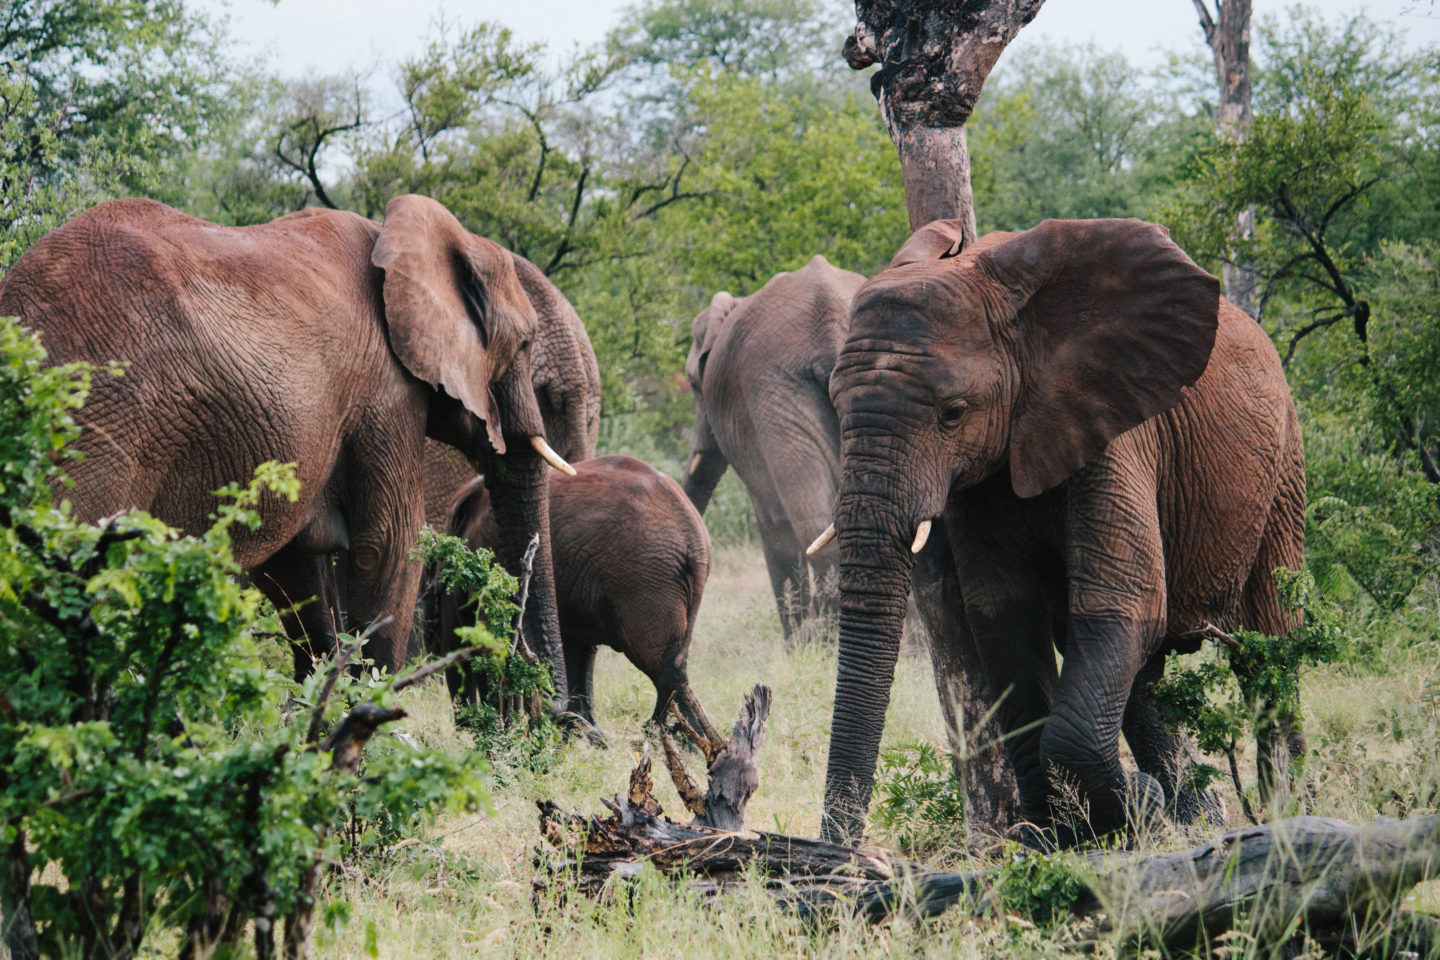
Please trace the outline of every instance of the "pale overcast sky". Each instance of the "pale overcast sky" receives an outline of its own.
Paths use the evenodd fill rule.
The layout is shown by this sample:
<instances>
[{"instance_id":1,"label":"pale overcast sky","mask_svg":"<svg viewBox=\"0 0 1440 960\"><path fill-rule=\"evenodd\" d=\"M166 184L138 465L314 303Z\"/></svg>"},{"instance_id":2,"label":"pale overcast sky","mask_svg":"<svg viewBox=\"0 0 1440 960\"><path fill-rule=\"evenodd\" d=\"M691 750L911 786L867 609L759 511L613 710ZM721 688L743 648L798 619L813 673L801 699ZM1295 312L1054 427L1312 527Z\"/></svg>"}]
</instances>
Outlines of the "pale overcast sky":
<instances>
[{"instance_id":1,"label":"pale overcast sky","mask_svg":"<svg viewBox=\"0 0 1440 960\"><path fill-rule=\"evenodd\" d=\"M432 19L439 13L462 24L488 18L503 22L525 40L546 40L553 51L600 40L629 0L322 0L198 0L200 8L230 13L231 33L244 51L268 57L274 68L287 77L308 72L335 73L380 62L383 68L418 49ZM1201 49L1202 41L1192 0L1048 0L1035 20L1018 35L1011 50L1044 40L1057 43L1094 41L1103 48L1120 49L1136 63L1155 63L1164 50ZM1364 8L1374 18L1397 23L1414 43L1440 43L1440 4L1425 0L1309 0L1311 5L1334 17ZM1285 0L1254 0L1255 17L1283 12L1290 4ZM844 37L836 37L837 69L842 66L837 50ZM850 13L853 5L837 0Z\"/></svg>"}]
</instances>

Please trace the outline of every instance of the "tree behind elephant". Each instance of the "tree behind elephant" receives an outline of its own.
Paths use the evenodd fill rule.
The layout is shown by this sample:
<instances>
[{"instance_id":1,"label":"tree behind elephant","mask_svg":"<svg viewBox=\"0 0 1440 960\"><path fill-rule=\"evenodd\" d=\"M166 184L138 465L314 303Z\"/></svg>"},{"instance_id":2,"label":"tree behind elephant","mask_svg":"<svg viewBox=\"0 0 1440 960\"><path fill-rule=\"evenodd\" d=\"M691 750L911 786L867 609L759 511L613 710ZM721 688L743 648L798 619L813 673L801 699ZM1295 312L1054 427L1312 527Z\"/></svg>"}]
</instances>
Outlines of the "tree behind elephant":
<instances>
[{"instance_id":1,"label":"tree behind elephant","mask_svg":"<svg viewBox=\"0 0 1440 960\"><path fill-rule=\"evenodd\" d=\"M556 594L568 681L569 709L595 728L593 677L596 649L604 644L619 652L649 678L657 691L652 720L663 724L672 699L684 720L717 746L721 741L690 686L687 665L696 619L711 564L710 539L701 518L673 480L635 458L613 454L576 463L576 476L555 477L550 488ZM471 548L495 548L500 536L486 488L478 479L463 486L455 497L446 532L465 539ZM447 595L433 599L439 609L428 616L430 650L441 655L458 647L454 629L469 620L463 599ZM494 695L455 669L447 676L453 696L470 703Z\"/></svg>"},{"instance_id":2,"label":"tree behind elephant","mask_svg":"<svg viewBox=\"0 0 1440 960\"><path fill-rule=\"evenodd\" d=\"M0 285L0 313L14 314L42 334L52 362L128 363L124 377L99 377L78 417L85 459L70 471L76 485L68 496L81 519L93 520L126 508L141 508L190 533L204 530L216 503L210 493L270 460L296 463L302 491L295 502L264 501L258 530L235 532L234 554L280 609L312 595L323 599L285 617L291 637L312 636L333 644L335 596L327 556L345 547L354 622L374 625L367 652L394 669L405 657L420 571L406 556L424 519L418 481L424 438L435 437L490 468L492 499L501 522L502 558L518 558L533 534L541 535L527 626L534 647L554 665L562 701L564 684L550 564L545 429L533 394L530 350L536 318L506 250L464 229L441 205L420 196L393 199L383 225L341 211L305 211L253 227L227 228L200 221L148 200L115 201L95 207L40 240L21 258Z\"/></svg>"},{"instance_id":3,"label":"tree behind elephant","mask_svg":"<svg viewBox=\"0 0 1440 960\"><path fill-rule=\"evenodd\" d=\"M839 425L829 398L829 377L844 338L850 300L866 279L859 274L836 268L818 255L798 271L778 274L755 293L741 299L719 292L692 323L693 342L685 365L696 405L696 424L683 489L702 514L727 467L733 467L745 485L755 511L766 562L786 638L792 637L801 620L821 607L816 588L833 576L834 562L824 555L809 563L804 550L828 526L839 477Z\"/></svg>"}]
</instances>

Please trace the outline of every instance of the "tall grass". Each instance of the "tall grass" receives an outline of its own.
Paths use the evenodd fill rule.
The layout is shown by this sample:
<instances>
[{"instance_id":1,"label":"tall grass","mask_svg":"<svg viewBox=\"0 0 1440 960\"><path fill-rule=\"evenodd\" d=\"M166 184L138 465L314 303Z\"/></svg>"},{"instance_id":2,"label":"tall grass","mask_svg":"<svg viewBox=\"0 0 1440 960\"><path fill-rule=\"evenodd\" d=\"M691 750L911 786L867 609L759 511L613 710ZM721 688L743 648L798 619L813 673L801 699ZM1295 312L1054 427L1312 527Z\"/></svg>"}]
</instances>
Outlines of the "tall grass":
<instances>
[{"instance_id":1,"label":"tall grass","mask_svg":"<svg viewBox=\"0 0 1440 960\"><path fill-rule=\"evenodd\" d=\"M367 957L369 943L384 957L630 958L853 957L881 954L920 957L1037 957L1082 952L1083 928L1064 922L1047 929L1004 915L978 919L962 908L929 922L900 921L875 928L847 919L810 928L783 912L755 885L715 904L701 903L681 885L650 875L609 903L547 897L532 903L538 799L551 799L573 812L601 813L599 798L619 793L644 741L641 730L654 702L650 683L617 654L602 650L596 669L597 716L610 741L606 747L568 742L544 773L509 767L498 776L492 815L438 822L427 841L402 847L384 859L350 865L332 881L331 898L347 904L352 918L343 929L318 935L317 957ZM753 828L817 835L835 671L833 646L816 642L785 649L761 553L754 544L718 547L691 655L690 675L707 712L727 729L749 686L762 681L774 689L774 704L759 767L760 785L746 819ZM1356 821L1434 808L1440 782L1439 709L1430 694L1440 659L1434 646L1387 647L1375 669L1325 665L1306 677L1304 699L1312 747L1313 813ZM945 740L927 655L913 647L900 658L886 730L886 749ZM411 691L403 734L459 748L467 739L451 722L442 684ZM1165 827L1141 841L1147 849L1183 849L1219 832L1215 825L1188 830ZM989 869L1008 861L1006 850L959 854L952 849L928 854L948 869ZM1230 937L1227 957L1269 956L1248 932ZM1427 884L1406 905L1440 910L1440 896ZM662 776L656 795L678 820L684 811ZM1261 907L1253 924L1284 923L1278 908ZM881 845L894 845L906 824L873 837ZM1238 804L1229 797L1229 817L1238 826ZM1102 940L1099 953L1108 956L1118 945Z\"/></svg>"}]
</instances>

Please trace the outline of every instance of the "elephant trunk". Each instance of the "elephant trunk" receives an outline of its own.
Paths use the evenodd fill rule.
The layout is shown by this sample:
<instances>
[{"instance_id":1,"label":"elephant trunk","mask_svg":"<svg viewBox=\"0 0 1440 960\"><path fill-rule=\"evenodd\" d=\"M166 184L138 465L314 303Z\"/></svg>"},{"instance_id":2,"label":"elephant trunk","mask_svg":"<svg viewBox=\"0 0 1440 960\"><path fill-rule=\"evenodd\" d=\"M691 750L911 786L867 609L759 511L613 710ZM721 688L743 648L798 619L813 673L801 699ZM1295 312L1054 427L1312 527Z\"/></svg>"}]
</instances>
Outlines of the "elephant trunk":
<instances>
[{"instance_id":1,"label":"elephant trunk","mask_svg":"<svg viewBox=\"0 0 1440 960\"><path fill-rule=\"evenodd\" d=\"M534 557L527 601L522 620L524 636L535 655L550 667L555 691L554 700L557 709L563 709L569 700L563 650L559 631L550 537L548 479L549 466L528 443L508 443L506 453L497 457L495 467L486 472L485 481L499 530L500 548L497 552L503 565L521 576L521 564L531 538L539 534L539 544Z\"/></svg>"},{"instance_id":2,"label":"elephant trunk","mask_svg":"<svg viewBox=\"0 0 1440 960\"><path fill-rule=\"evenodd\" d=\"M691 453L685 462L682 489L699 513L703 515L718 483L728 466L728 462L719 449L703 415L698 413Z\"/></svg>"},{"instance_id":3,"label":"elephant trunk","mask_svg":"<svg viewBox=\"0 0 1440 960\"><path fill-rule=\"evenodd\" d=\"M586 396L582 390L567 391L564 412L563 448L556 446L560 455L570 461L581 461L595 456L597 439L591 429L592 425L587 407Z\"/></svg>"},{"instance_id":4,"label":"elephant trunk","mask_svg":"<svg viewBox=\"0 0 1440 960\"><path fill-rule=\"evenodd\" d=\"M856 842L863 832L901 638L914 559L909 549L915 526L888 495L852 490L843 489L837 505L836 522L840 552L838 669L822 820L822 838L836 842Z\"/></svg>"}]
</instances>

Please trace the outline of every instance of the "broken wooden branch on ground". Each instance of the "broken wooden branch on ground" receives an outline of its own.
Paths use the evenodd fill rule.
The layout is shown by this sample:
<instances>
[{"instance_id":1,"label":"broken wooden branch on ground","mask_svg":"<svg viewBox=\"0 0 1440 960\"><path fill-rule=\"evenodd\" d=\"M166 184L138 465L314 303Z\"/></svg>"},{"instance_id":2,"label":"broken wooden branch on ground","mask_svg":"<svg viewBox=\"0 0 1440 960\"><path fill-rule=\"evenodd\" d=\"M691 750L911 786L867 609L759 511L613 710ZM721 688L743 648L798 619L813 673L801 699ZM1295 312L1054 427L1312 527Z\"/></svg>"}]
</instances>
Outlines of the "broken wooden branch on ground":
<instances>
[{"instance_id":1,"label":"broken wooden branch on ground","mask_svg":"<svg viewBox=\"0 0 1440 960\"><path fill-rule=\"evenodd\" d=\"M1237 929L1276 945L1305 933L1327 948L1355 952L1378 946L1425 955L1440 945L1440 921L1401 911L1402 901L1413 886L1440 873L1440 813L1400 820L1384 818L1358 826L1327 818L1299 817L1233 831L1188 850L1164 853L1102 851L1066 856L1063 864L1079 879L1079 894L1065 907L1075 918L1091 920L1094 934L1114 934L1121 942L1185 951ZM560 857L538 856L537 897L553 885L601 896L611 878L632 879L648 867L669 875L683 871L700 896L720 896L732 884L754 874L779 903L808 919L849 912L876 923L896 915L933 917L963 903L978 914L997 910L1007 880L1001 869L969 873L933 871L880 850L865 850L804 838L743 829L744 808L756 786L755 761L769 705L769 691L760 686L746 701L729 746L711 761L711 783L703 799L668 735L662 737L673 780L695 821L685 826L666 819L655 796L649 756L633 769L625 796L603 801L611 816L587 817L563 811L551 801L539 802L541 835ZM707 819L725 823L729 829L707 825Z\"/></svg>"}]
</instances>

